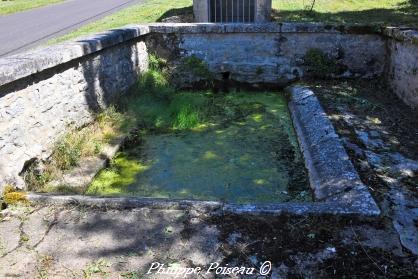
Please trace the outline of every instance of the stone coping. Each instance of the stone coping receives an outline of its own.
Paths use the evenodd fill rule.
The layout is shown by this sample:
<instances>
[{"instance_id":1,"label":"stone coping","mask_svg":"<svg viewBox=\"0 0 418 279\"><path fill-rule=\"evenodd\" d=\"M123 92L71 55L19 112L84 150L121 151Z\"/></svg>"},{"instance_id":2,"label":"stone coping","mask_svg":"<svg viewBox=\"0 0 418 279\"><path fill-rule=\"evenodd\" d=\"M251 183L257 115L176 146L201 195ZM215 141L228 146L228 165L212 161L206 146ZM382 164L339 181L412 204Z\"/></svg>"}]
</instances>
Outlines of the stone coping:
<instances>
[{"instance_id":1,"label":"stone coping","mask_svg":"<svg viewBox=\"0 0 418 279\"><path fill-rule=\"evenodd\" d=\"M412 28L402 27L388 27L383 29L383 34L387 36L396 40L411 43L418 46L418 30L410 29Z\"/></svg>"},{"instance_id":2,"label":"stone coping","mask_svg":"<svg viewBox=\"0 0 418 279\"><path fill-rule=\"evenodd\" d=\"M297 203L293 202L287 203L253 204L234 204L212 201L126 197L99 197L76 195L70 196L62 195L29 193L28 198L31 202L61 204L78 204L96 207L115 208L122 209L126 208L147 207L161 209L181 209L194 208L199 210L228 212L236 214L309 215L345 215L365 217L374 217L380 215L380 210L366 187L361 181L330 121L313 92L305 87L293 86L286 89L290 94L289 107L309 174L311 187L314 193L315 202Z\"/></svg>"},{"instance_id":3,"label":"stone coping","mask_svg":"<svg viewBox=\"0 0 418 279\"><path fill-rule=\"evenodd\" d=\"M14 55L5 57L0 59L0 86L54 67L85 56L150 33L227 33L326 33L345 34L349 33L356 34L375 34L381 32L374 27L353 25L353 26L332 25L317 23L269 23L247 24L225 24L203 23L159 23L157 24L129 25L124 27L84 37L81 37L73 41L66 42L43 48L40 48Z\"/></svg>"},{"instance_id":4,"label":"stone coping","mask_svg":"<svg viewBox=\"0 0 418 279\"><path fill-rule=\"evenodd\" d=\"M105 197L74 195L59 195L30 193L27 196L28 200L34 203L62 205L78 205L97 208L112 209L127 209L140 208L163 209L194 209L199 211L212 212L220 212L236 214L265 215L293 215L297 216L304 215L322 215L364 217L374 217L378 216L380 212L375 212L369 211L367 212L359 211L359 208L336 202L285 203L269 204L236 204L213 201L186 200L174 199L152 198L128 197Z\"/></svg>"},{"instance_id":5,"label":"stone coping","mask_svg":"<svg viewBox=\"0 0 418 279\"><path fill-rule=\"evenodd\" d=\"M331 202L348 205L357 209L366 214L379 214L380 210L369 192L367 187L362 182L350 159L343 146L341 141L327 115L320 104L313 91L306 87L300 86L292 86L285 89L290 95L289 107L294 126L298 136L300 147L305 159L305 164L308 170L311 188L314 192L315 201Z\"/></svg>"}]
</instances>

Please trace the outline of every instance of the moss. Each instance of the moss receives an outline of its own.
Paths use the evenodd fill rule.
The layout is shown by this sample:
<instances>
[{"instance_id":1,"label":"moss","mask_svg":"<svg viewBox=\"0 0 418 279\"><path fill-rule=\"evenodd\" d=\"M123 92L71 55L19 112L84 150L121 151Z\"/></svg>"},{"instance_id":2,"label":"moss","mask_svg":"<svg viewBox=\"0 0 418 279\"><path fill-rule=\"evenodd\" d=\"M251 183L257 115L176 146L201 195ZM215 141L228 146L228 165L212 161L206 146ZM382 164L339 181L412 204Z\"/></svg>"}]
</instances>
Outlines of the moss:
<instances>
[{"instance_id":1,"label":"moss","mask_svg":"<svg viewBox=\"0 0 418 279\"><path fill-rule=\"evenodd\" d=\"M137 175L145 170L149 167L138 160L130 156L124 152L120 152L112 161L110 167L100 172L98 176L91 184L86 192L87 195L93 195L97 194L104 195L116 195L129 192L129 185L135 182Z\"/></svg>"},{"instance_id":2,"label":"moss","mask_svg":"<svg viewBox=\"0 0 418 279\"><path fill-rule=\"evenodd\" d=\"M15 187L14 186L10 184L7 184L4 186L3 195L6 194L10 193L15 191Z\"/></svg>"},{"instance_id":3,"label":"moss","mask_svg":"<svg viewBox=\"0 0 418 279\"><path fill-rule=\"evenodd\" d=\"M257 67L256 71L256 75L258 75L258 76L263 74L264 72L263 68L259 67Z\"/></svg>"},{"instance_id":4,"label":"moss","mask_svg":"<svg viewBox=\"0 0 418 279\"><path fill-rule=\"evenodd\" d=\"M342 74L345 70L344 66L338 64L336 59L331 57L323 52L321 49L311 48L306 53L304 57L305 65L308 66L313 76L321 78L328 77L328 76Z\"/></svg>"},{"instance_id":5,"label":"moss","mask_svg":"<svg viewBox=\"0 0 418 279\"><path fill-rule=\"evenodd\" d=\"M213 78L212 74L209 69L208 64L201 59L194 55L191 56L184 59L184 64L187 68L189 70L195 75L203 79L210 80Z\"/></svg>"},{"instance_id":6,"label":"moss","mask_svg":"<svg viewBox=\"0 0 418 279\"><path fill-rule=\"evenodd\" d=\"M192 87L207 88L211 86L214 80L214 76L210 70L208 64L197 56L193 55L192 56L186 57L182 59L180 64L174 70L171 75L171 81L178 86L182 87L186 84L190 84ZM181 80L184 82L177 82Z\"/></svg>"},{"instance_id":7,"label":"moss","mask_svg":"<svg viewBox=\"0 0 418 279\"><path fill-rule=\"evenodd\" d=\"M3 201L8 205L10 205L20 203L26 203L27 201L26 194L27 193L23 192L16 191L16 188L12 185L8 184L6 185L5 186L3 192Z\"/></svg>"},{"instance_id":8,"label":"moss","mask_svg":"<svg viewBox=\"0 0 418 279\"><path fill-rule=\"evenodd\" d=\"M27 197L25 192L7 192L9 193L5 193L3 197L4 202L9 205L13 204L22 203L26 203L28 202Z\"/></svg>"}]
</instances>

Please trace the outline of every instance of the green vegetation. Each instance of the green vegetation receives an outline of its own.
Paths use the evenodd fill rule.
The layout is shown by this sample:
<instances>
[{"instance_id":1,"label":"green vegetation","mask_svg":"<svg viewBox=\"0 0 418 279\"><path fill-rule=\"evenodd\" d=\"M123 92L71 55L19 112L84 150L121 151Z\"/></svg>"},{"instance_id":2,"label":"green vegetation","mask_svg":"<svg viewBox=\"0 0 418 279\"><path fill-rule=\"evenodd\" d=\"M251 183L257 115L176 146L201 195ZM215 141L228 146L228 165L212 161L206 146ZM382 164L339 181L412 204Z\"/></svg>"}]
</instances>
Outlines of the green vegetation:
<instances>
[{"instance_id":1,"label":"green vegetation","mask_svg":"<svg viewBox=\"0 0 418 279\"><path fill-rule=\"evenodd\" d=\"M336 59L326 54L320 49L314 48L310 48L306 53L304 57L305 64L309 67L309 71L311 71L314 77L323 78L328 77L332 75L338 75L343 73L347 69L343 65L339 65Z\"/></svg>"},{"instance_id":2,"label":"green vegetation","mask_svg":"<svg viewBox=\"0 0 418 279\"><path fill-rule=\"evenodd\" d=\"M418 2L415 0L338 0L316 1L314 8L310 12L310 7L311 1L301 0L273 0L273 18L277 21L309 21L333 23L339 23L377 25L407 25L418 26Z\"/></svg>"},{"instance_id":3,"label":"green vegetation","mask_svg":"<svg viewBox=\"0 0 418 279\"><path fill-rule=\"evenodd\" d=\"M209 69L207 64L201 59L194 55L193 55L184 59L183 64L184 70L188 71L194 76L198 78L205 79L211 81L213 78L213 76Z\"/></svg>"},{"instance_id":4,"label":"green vegetation","mask_svg":"<svg viewBox=\"0 0 418 279\"><path fill-rule=\"evenodd\" d=\"M133 124L132 119L127 115L117 112L114 107L109 107L97 115L95 122L81 129L73 130L65 134L56 142L54 150L50 158L40 166L38 161L32 164L25 173L24 178L30 190L41 191L46 191L45 187L47 183L58 177L64 171L69 170L78 165L82 158L99 155L102 151L103 145L108 143L129 131ZM67 192L69 189L64 188L57 189Z\"/></svg>"},{"instance_id":5,"label":"green vegetation","mask_svg":"<svg viewBox=\"0 0 418 279\"><path fill-rule=\"evenodd\" d=\"M123 151L116 156L109 167L101 172L89 187L86 194L91 195L126 196L134 196L164 198L189 198L209 200L217 200L222 199L234 202L266 202L296 200L309 200L308 191L303 192L307 184L302 159L300 155L284 96L277 93L267 92L233 92L226 94L216 94L209 91L175 92L166 99L145 92L129 102L139 120L140 128L131 138L132 144L127 144Z\"/></svg>"},{"instance_id":6,"label":"green vegetation","mask_svg":"<svg viewBox=\"0 0 418 279\"><path fill-rule=\"evenodd\" d=\"M168 13L171 11L179 10L192 6L192 0L178 0L174 1L170 0L145 0L144 2L124 9L97 21L86 25L78 29L71 33L50 41L51 44L64 41L78 37L83 35L95 33L115 28L121 27L125 25L140 23L147 23L158 22L164 14Z\"/></svg>"},{"instance_id":7,"label":"green vegetation","mask_svg":"<svg viewBox=\"0 0 418 279\"><path fill-rule=\"evenodd\" d=\"M104 259L100 259L98 260L93 262L87 265L85 269L83 271L83 277L87 279L90 278L97 278L97 275L100 275L100 277L108 277L105 275L109 272L105 271L110 267L110 263L106 260Z\"/></svg>"},{"instance_id":8,"label":"green vegetation","mask_svg":"<svg viewBox=\"0 0 418 279\"><path fill-rule=\"evenodd\" d=\"M17 191L12 185L6 185L3 191L3 200L7 205L11 205L19 203L27 203L26 193L24 192Z\"/></svg>"},{"instance_id":9,"label":"green vegetation","mask_svg":"<svg viewBox=\"0 0 418 279\"><path fill-rule=\"evenodd\" d=\"M20 12L26 10L35 8L51 4L63 1L64 0L3 0L1 1L0 2L0 15L12 14L13 13Z\"/></svg>"},{"instance_id":10,"label":"green vegetation","mask_svg":"<svg viewBox=\"0 0 418 279\"><path fill-rule=\"evenodd\" d=\"M302 0L273 0L273 19L277 21L309 21L333 23L399 25L407 25L418 26L418 2L415 0L337 0L317 1L312 11L310 11L310 1ZM146 0L144 3L135 5L115 13L95 22L86 25L67 35L51 40L50 44L64 41L78 37L83 35L95 33L132 24L157 22L166 17L175 15L192 13L192 0Z\"/></svg>"},{"instance_id":11,"label":"green vegetation","mask_svg":"<svg viewBox=\"0 0 418 279\"><path fill-rule=\"evenodd\" d=\"M305 171L285 99L283 95L270 92L233 92L226 94L214 93L210 90L194 91L179 91L169 86L169 76L163 62L151 56L152 64L151 69L141 77L136 86L118 107L134 119L137 127L130 135L122 151L112 161L109 167L99 174L86 191L87 195L134 196L166 198L190 198L215 200L224 199L229 201L242 202L255 201L260 202L296 200L309 200L309 194L304 190L307 184ZM203 70L206 66L195 58L191 58L193 68ZM256 187L257 193L253 194Z\"/></svg>"}]
</instances>

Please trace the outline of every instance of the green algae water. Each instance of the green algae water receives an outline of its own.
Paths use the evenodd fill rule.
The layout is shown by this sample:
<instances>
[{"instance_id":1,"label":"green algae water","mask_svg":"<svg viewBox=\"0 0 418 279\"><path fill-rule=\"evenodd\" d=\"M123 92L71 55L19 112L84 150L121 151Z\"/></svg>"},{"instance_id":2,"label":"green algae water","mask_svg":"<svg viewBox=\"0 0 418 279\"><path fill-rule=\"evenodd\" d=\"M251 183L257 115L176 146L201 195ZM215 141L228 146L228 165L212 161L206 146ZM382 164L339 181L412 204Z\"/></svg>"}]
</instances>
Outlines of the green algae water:
<instances>
[{"instance_id":1,"label":"green algae water","mask_svg":"<svg viewBox=\"0 0 418 279\"><path fill-rule=\"evenodd\" d=\"M108 168L100 172L86 191L86 195L117 196L131 196L161 198L211 200L238 203L269 203L291 201L308 201L312 198L309 191L307 175L289 114L286 99L281 92L238 92L219 94L208 92L178 92L167 98L159 98L146 94L128 105L135 112L139 127L130 137L122 150L112 161Z\"/></svg>"}]
</instances>

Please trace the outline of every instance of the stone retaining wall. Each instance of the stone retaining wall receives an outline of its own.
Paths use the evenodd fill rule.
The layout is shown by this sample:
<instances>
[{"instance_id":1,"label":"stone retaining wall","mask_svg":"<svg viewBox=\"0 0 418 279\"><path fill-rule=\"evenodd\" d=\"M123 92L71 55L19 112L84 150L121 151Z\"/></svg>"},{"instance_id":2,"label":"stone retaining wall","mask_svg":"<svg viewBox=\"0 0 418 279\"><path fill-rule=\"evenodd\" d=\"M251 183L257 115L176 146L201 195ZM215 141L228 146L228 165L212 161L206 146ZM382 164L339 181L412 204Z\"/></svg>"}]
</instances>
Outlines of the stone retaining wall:
<instances>
[{"instance_id":1,"label":"stone retaining wall","mask_svg":"<svg viewBox=\"0 0 418 279\"><path fill-rule=\"evenodd\" d=\"M418 31L410 30L405 30L398 28L387 28L383 33L389 37L387 45L388 45L388 64L387 79L392 89L404 102L412 107L418 108Z\"/></svg>"},{"instance_id":2,"label":"stone retaining wall","mask_svg":"<svg viewBox=\"0 0 418 279\"><path fill-rule=\"evenodd\" d=\"M45 159L51 155L51 150L57 138L70 128L80 127L90 122L98 109L105 107L114 99L127 90L137 79L139 72L146 70L148 66L148 55L145 43L141 40L128 41L96 52L90 48L97 49L97 41L91 41L87 40L78 44L68 44L31 53L27 53L0 60L1 80L5 84L0 87L0 189L4 184L11 183L24 188L24 182L19 175L25 164L35 158ZM56 66L53 62L50 68L46 67L38 72L28 75L31 70L37 71L37 63L51 63L55 58ZM81 56L61 64L60 59L67 54L77 54ZM8 82L13 76L17 77L15 81ZM19 75L26 76L19 79Z\"/></svg>"},{"instance_id":3,"label":"stone retaining wall","mask_svg":"<svg viewBox=\"0 0 418 279\"><path fill-rule=\"evenodd\" d=\"M184 56L196 55L208 63L211 70L221 77L222 73L229 72L232 79L253 83L273 83L283 85L306 75L315 74L315 70L306 65L304 57L309 49L316 48L346 70L338 76L367 78L384 76L385 69L390 69L392 86L408 104L416 105L417 79L413 70L417 61L407 57L417 56L416 47L404 42L392 42L394 37L383 36L375 30L361 27L346 28L316 24L278 24L272 23L251 25L239 24L224 25L218 24L158 24L131 26L71 42L0 59L0 187L9 182L24 187L20 174L26 163L36 158L48 158L55 140L71 127L79 127L89 122L97 109L105 106L125 92L135 81L140 73L148 68L148 53L156 53L178 64ZM408 75L401 75L402 71L407 71Z\"/></svg>"}]
</instances>

